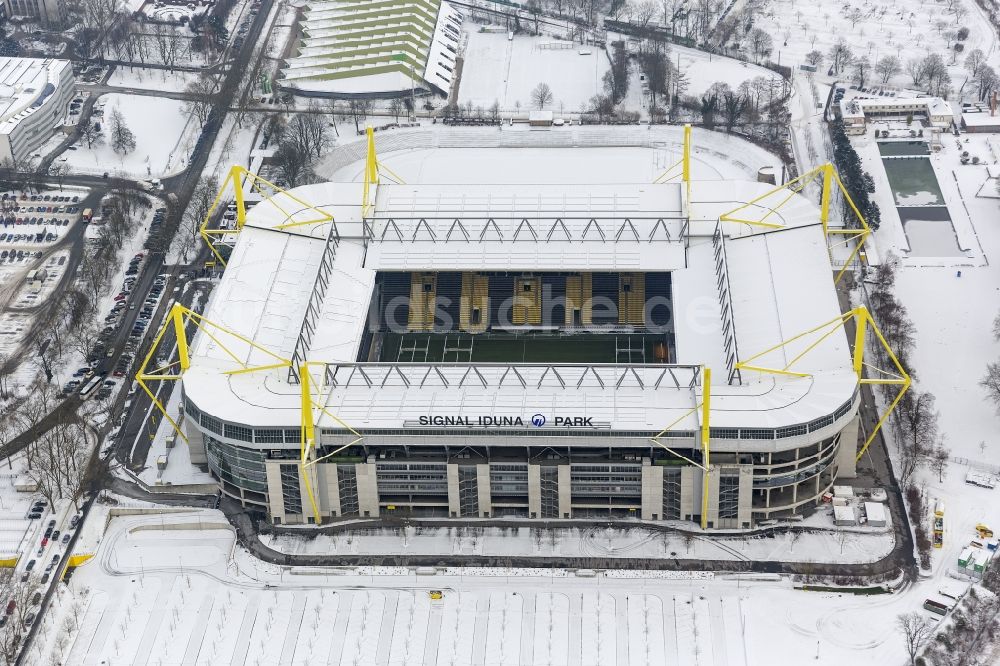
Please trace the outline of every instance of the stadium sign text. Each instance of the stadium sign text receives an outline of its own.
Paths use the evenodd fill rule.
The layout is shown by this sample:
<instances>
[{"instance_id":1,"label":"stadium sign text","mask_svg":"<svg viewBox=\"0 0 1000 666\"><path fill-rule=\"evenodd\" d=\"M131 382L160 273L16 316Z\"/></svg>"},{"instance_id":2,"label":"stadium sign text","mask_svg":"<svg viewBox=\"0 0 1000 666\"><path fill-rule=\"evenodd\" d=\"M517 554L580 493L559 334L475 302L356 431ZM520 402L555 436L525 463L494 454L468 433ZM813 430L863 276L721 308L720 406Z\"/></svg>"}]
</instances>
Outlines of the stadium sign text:
<instances>
[{"instance_id":1,"label":"stadium sign text","mask_svg":"<svg viewBox=\"0 0 1000 666\"><path fill-rule=\"evenodd\" d=\"M525 427L525 420L520 416L505 416L483 415L476 416L456 415L423 415L418 418L418 425L423 426L494 427ZM571 416L555 416L549 421L544 415L535 414L526 421L535 427L542 427L549 423L554 427L596 428L591 417Z\"/></svg>"}]
</instances>

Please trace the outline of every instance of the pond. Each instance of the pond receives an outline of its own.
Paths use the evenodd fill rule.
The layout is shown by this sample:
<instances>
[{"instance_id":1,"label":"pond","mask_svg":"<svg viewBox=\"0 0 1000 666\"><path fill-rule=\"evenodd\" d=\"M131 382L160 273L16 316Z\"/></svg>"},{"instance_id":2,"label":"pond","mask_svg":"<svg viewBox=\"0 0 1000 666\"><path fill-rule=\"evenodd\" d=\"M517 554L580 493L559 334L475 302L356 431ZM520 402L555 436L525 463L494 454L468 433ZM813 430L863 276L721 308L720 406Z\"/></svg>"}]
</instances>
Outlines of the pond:
<instances>
[{"instance_id":1,"label":"pond","mask_svg":"<svg viewBox=\"0 0 1000 666\"><path fill-rule=\"evenodd\" d=\"M941 257L964 256L965 252L959 246L956 234L946 207L897 207L910 248L909 257Z\"/></svg>"},{"instance_id":2,"label":"pond","mask_svg":"<svg viewBox=\"0 0 1000 666\"><path fill-rule=\"evenodd\" d=\"M945 202L938 182L929 158L913 157L915 158L886 158L882 160L897 206L943 206Z\"/></svg>"},{"instance_id":3,"label":"pond","mask_svg":"<svg viewBox=\"0 0 1000 666\"><path fill-rule=\"evenodd\" d=\"M925 155L929 154L929 150L927 142L923 141L888 141L877 143L880 155L885 156L918 155Z\"/></svg>"}]
</instances>

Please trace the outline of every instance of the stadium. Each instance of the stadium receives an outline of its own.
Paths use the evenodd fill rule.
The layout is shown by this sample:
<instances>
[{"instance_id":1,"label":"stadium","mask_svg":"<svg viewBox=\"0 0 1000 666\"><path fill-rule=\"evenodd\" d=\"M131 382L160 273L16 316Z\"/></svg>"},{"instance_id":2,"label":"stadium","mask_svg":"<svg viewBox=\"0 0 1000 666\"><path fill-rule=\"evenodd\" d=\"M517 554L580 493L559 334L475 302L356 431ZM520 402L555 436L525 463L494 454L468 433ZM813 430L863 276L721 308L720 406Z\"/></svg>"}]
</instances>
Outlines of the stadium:
<instances>
[{"instance_id":1,"label":"stadium","mask_svg":"<svg viewBox=\"0 0 1000 666\"><path fill-rule=\"evenodd\" d=\"M855 477L855 461L874 435L859 438L859 388L865 382L865 349L882 341L864 308L844 312L838 300L830 246L848 241L854 262L868 229L830 229L829 200L843 188L829 164L780 187L749 180L697 181L690 177L690 131L686 132L682 158L655 182L623 184L404 184L378 161L370 130L363 182L322 182L288 190L262 186L268 196L247 211L245 191L254 177L234 173L240 234L227 234L226 270L203 314L176 305L156 344L176 335L180 360L171 368L143 367L139 381L181 380L182 411L174 423L190 447L192 463L207 465L223 492L280 524L316 523L348 516L693 521L708 529L738 529L811 510L838 479ZM910 383L898 364L880 383ZM803 194L811 182L820 196Z\"/></svg>"}]
</instances>

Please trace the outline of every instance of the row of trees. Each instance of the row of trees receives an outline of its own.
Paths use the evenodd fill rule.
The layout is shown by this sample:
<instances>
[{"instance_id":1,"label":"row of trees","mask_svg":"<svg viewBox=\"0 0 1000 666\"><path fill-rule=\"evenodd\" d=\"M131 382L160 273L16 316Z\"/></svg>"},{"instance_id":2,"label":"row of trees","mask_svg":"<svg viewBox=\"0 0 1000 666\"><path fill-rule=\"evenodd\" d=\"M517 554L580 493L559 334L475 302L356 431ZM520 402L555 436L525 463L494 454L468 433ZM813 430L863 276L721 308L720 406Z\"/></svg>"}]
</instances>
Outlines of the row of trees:
<instances>
[{"instance_id":1,"label":"row of trees","mask_svg":"<svg viewBox=\"0 0 1000 666\"><path fill-rule=\"evenodd\" d=\"M921 468L928 467L942 480L949 460L946 438L940 433L935 395L912 387L901 398L890 423L898 455L895 473L899 483L904 489L915 540L922 568L929 568L932 545L929 530L927 500L922 490L914 484L915 473ZM897 259L891 253L875 271L873 288L869 293L869 305L883 335L902 366L911 377L915 374L910 361L915 344L915 329L906 309L894 295ZM872 347L880 368L893 368L887 352L878 344ZM883 400L888 403L896 398L901 387L887 384L880 386Z\"/></svg>"},{"instance_id":2,"label":"row of trees","mask_svg":"<svg viewBox=\"0 0 1000 666\"><path fill-rule=\"evenodd\" d=\"M880 225L880 210L878 205L870 195L876 191L872 176L864 170L859 157L846 134L842 121L837 120L829 124L834 150L834 159L841 179L855 205L872 229L878 229ZM859 226L850 207L844 206L843 211L845 222L849 227L855 228Z\"/></svg>"},{"instance_id":3,"label":"row of trees","mask_svg":"<svg viewBox=\"0 0 1000 666\"><path fill-rule=\"evenodd\" d=\"M904 71L904 65L897 56L890 54L885 55L872 63L866 55L856 55L848 44L842 37L830 49L825 59L823 53L817 50L810 51L806 56L806 61L813 66L820 67L826 59L835 75L849 74L853 82L859 87L863 87L873 79L884 85L888 84L891 78ZM947 97L951 88L951 81L946 62L940 53L929 53L921 58L913 58L905 63L905 71L910 77L914 86L923 88L933 95ZM980 50L977 59L982 59L982 54Z\"/></svg>"}]
</instances>

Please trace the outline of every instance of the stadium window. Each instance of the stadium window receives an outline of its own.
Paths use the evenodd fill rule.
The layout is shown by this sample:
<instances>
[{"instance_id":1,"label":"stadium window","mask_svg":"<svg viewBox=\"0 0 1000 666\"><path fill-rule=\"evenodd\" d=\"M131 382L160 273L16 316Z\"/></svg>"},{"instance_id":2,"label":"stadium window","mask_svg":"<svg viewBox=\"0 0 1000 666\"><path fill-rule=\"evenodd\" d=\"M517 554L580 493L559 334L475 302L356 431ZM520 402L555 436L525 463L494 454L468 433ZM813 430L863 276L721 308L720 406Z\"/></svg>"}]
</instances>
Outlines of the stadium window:
<instances>
[{"instance_id":1,"label":"stadium window","mask_svg":"<svg viewBox=\"0 0 1000 666\"><path fill-rule=\"evenodd\" d=\"M471 317L471 321L472 325L479 325L481 322L481 312L479 308L472 309Z\"/></svg>"},{"instance_id":2,"label":"stadium window","mask_svg":"<svg viewBox=\"0 0 1000 666\"><path fill-rule=\"evenodd\" d=\"M428 293L432 291L433 289L433 285L432 281L428 280L426 280L423 284L423 291Z\"/></svg>"},{"instance_id":3,"label":"stadium window","mask_svg":"<svg viewBox=\"0 0 1000 666\"><path fill-rule=\"evenodd\" d=\"M523 292L530 293L532 290L532 285L530 282L527 282L523 283L522 288Z\"/></svg>"}]
</instances>

